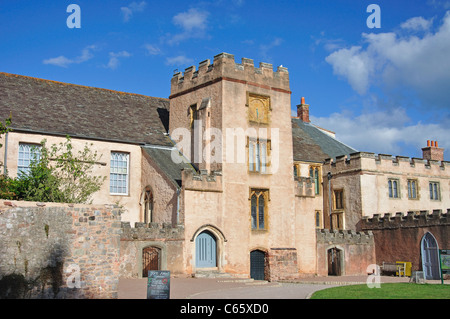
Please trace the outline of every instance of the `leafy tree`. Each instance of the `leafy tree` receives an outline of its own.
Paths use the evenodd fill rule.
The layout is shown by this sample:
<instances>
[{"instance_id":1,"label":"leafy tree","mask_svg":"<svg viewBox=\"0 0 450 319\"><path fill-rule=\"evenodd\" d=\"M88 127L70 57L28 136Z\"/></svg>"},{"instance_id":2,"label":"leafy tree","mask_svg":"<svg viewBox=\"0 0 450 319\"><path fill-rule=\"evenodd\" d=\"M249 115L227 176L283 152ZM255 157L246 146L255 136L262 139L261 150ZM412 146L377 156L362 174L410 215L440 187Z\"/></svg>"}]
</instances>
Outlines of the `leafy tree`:
<instances>
[{"instance_id":1,"label":"leafy tree","mask_svg":"<svg viewBox=\"0 0 450 319\"><path fill-rule=\"evenodd\" d=\"M96 162L102 157L98 155L96 151L92 152L90 148L93 144L85 144L84 149L74 154L70 136L66 141L57 145L53 145L48 153L50 161L55 162L52 175L56 177L60 193L59 201L69 203L85 203L90 202L91 195L99 190L107 176L96 176L92 175L93 168Z\"/></svg>"}]
</instances>

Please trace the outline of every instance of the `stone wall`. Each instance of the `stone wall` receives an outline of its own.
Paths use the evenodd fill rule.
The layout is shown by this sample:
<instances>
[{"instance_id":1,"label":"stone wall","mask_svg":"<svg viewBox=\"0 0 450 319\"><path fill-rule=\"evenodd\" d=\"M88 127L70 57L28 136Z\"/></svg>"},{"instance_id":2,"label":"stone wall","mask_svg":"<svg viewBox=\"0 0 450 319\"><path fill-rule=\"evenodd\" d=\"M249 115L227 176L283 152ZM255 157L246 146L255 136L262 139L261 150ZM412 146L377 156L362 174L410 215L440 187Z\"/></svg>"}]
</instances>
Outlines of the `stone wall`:
<instances>
[{"instance_id":1,"label":"stone wall","mask_svg":"<svg viewBox=\"0 0 450 319\"><path fill-rule=\"evenodd\" d=\"M297 250L294 248L271 248L268 253L268 266L269 270L266 276L269 281L274 281L298 278L297 261Z\"/></svg>"},{"instance_id":2,"label":"stone wall","mask_svg":"<svg viewBox=\"0 0 450 319\"><path fill-rule=\"evenodd\" d=\"M173 227L171 223L151 223L147 225L143 223L135 223L135 227L131 227L130 222L122 222L122 232L120 248L121 253L120 260L120 277L127 278L139 278L143 277L143 249L147 247L156 247L160 249L160 269L171 271L171 274L181 274L185 272L183 255L184 233L184 226L180 225Z\"/></svg>"},{"instance_id":3,"label":"stone wall","mask_svg":"<svg viewBox=\"0 0 450 319\"><path fill-rule=\"evenodd\" d=\"M377 154L366 152L360 152L344 156L337 157L335 161L326 160L323 169L323 178L325 182L328 171L332 173L331 185L332 189L340 188L344 190L344 198L345 228L361 230L359 222L364 215L370 217L380 213L416 211L426 210L447 209L450 205L450 199L448 195L450 190L450 175L449 171L450 161L438 161L383 154ZM388 180L395 179L398 183L398 196L389 196ZM430 181L438 183L438 200L430 198L429 185ZM410 198L408 194L408 180L415 180L416 190L416 198ZM328 210L327 205L328 197L324 196L324 210ZM327 186L323 189L327 194Z\"/></svg>"},{"instance_id":4,"label":"stone wall","mask_svg":"<svg viewBox=\"0 0 450 319\"><path fill-rule=\"evenodd\" d=\"M435 237L440 249L446 249L450 247L449 227L450 223L448 213L443 213L439 210L435 210L431 214L427 211L413 212L409 212L406 214L399 212L394 215L386 214L382 217L377 214L372 218L363 218L361 226L363 230L369 231L370 230L373 234L376 247L376 262L380 265L384 262L390 262L403 261L412 263L412 270L422 270L421 251L421 241L424 235L429 231Z\"/></svg>"},{"instance_id":5,"label":"stone wall","mask_svg":"<svg viewBox=\"0 0 450 319\"><path fill-rule=\"evenodd\" d=\"M99 299L117 298L118 294L120 239L121 230L120 209L113 206L73 205L49 203L40 203L13 201L1 201L0 206L0 298L70 298Z\"/></svg>"},{"instance_id":6,"label":"stone wall","mask_svg":"<svg viewBox=\"0 0 450 319\"><path fill-rule=\"evenodd\" d=\"M336 248L341 252L341 275L366 275L367 267L371 264L375 264L375 246L373 234L370 232L358 232L350 230L335 230L331 232L327 229L316 230L317 246L317 274L324 276L328 275L328 271L329 263L327 254L329 249Z\"/></svg>"}]
</instances>

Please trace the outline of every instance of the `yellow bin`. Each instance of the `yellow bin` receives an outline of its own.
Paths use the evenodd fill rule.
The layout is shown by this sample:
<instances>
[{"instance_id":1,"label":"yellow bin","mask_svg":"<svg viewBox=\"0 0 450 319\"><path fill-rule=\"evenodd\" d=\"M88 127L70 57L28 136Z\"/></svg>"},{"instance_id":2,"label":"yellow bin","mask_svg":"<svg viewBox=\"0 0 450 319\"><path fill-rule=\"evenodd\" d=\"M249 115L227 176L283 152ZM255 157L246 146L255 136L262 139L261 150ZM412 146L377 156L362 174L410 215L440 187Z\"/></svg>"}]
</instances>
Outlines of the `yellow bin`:
<instances>
[{"instance_id":1,"label":"yellow bin","mask_svg":"<svg viewBox=\"0 0 450 319\"><path fill-rule=\"evenodd\" d=\"M396 273L396 275L399 276L406 276L411 277L411 275L412 263L410 262L396 261L397 266L398 265L405 266L405 270L404 271L400 271L400 275L398 270Z\"/></svg>"}]
</instances>

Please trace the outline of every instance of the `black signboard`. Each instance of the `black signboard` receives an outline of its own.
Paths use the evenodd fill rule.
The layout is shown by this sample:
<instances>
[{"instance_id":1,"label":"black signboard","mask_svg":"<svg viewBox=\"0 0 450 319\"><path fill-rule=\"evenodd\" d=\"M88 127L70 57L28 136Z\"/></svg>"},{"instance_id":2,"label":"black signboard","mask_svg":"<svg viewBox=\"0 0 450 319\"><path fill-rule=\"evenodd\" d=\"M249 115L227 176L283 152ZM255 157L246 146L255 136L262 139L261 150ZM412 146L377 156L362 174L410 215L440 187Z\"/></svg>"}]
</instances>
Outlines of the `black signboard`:
<instances>
[{"instance_id":1,"label":"black signboard","mask_svg":"<svg viewBox=\"0 0 450 319\"><path fill-rule=\"evenodd\" d=\"M170 271L153 271L148 271L147 294L147 299L170 299Z\"/></svg>"}]
</instances>

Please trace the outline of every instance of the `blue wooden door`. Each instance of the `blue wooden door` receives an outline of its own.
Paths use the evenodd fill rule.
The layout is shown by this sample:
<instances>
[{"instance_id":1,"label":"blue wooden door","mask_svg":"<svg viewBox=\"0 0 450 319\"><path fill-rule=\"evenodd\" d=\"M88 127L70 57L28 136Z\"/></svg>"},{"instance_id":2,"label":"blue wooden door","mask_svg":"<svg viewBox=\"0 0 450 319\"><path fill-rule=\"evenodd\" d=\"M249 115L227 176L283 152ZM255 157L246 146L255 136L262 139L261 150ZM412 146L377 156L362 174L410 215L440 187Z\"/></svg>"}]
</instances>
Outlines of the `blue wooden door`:
<instances>
[{"instance_id":1,"label":"blue wooden door","mask_svg":"<svg viewBox=\"0 0 450 319\"><path fill-rule=\"evenodd\" d=\"M207 231L204 231L197 237L196 242L196 267L199 268L216 267L216 241L214 235Z\"/></svg>"},{"instance_id":2,"label":"blue wooden door","mask_svg":"<svg viewBox=\"0 0 450 319\"><path fill-rule=\"evenodd\" d=\"M425 279L430 280L435 280L440 279L440 272L438 250L438 245L436 240L433 235L428 232L422 239L421 246L422 262L422 266L424 273Z\"/></svg>"}]
</instances>

